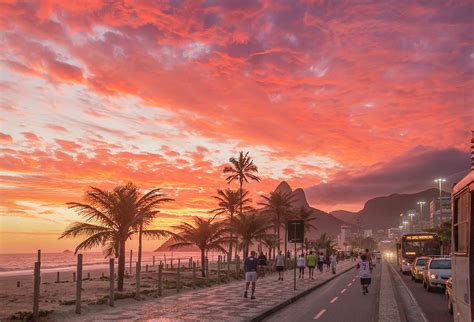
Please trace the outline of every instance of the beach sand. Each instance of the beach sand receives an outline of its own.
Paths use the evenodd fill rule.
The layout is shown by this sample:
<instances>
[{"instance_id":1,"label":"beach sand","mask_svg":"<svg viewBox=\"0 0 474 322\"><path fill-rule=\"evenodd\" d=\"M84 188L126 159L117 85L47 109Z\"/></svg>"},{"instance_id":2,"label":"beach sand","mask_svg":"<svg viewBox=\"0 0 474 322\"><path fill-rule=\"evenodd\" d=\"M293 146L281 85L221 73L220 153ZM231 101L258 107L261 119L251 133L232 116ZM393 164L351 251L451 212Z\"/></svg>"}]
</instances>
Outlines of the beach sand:
<instances>
[{"instance_id":1,"label":"beach sand","mask_svg":"<svg viewBox=\"0 0 474 322\"><path fill-rule=\"evenodd\" d=\"M43 311L54 311L54 316L61 316L65 317L69 314L74 314L76 285L73 281L73 272L60 272L60 283L56 283L56 272L41 273L40 303L39 308ZM29 275L19 276L0 277L0 320L7 320L17 312L32 312L33 294L33 276ZM84 269L83 273L82 294L82 302L85 310L99 310L106 305L109 291L108 269ZM141 279L141 297L146 298L152 298L157 296L158 280L158 266L149 267L149 273L144 272L144 266ZM116 305L120 305L121 301L129 302L134 296L135 290L135 275L124 279L124 292L115 291L117 297L125 298L116 301ZM163 296L176 293L176 270L163 270ZM181 275L182 291L191 290L192 280L192 270L188 268L182 268ZM209 264L211 282L217 280L217 264ZM198 286L204 286L206 280L200 277L200 271L196 269L196 282ZM222 267L221 278L225 277L226 268ZM235 265L231 265L231 272L235 275ZM91 279L86 279L89 272ZM20 287L17 287L17 282L20 282ZM103 273L105 277L101 279Z\"/></svg>"}]
</instances>

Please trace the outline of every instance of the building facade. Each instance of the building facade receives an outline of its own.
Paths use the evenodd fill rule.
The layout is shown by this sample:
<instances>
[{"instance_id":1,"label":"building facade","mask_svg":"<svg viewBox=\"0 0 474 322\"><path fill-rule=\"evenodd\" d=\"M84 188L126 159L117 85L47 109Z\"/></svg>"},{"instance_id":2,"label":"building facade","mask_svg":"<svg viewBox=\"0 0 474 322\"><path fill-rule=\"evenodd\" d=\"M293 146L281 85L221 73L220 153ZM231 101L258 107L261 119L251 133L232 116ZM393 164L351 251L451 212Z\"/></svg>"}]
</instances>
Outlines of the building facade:
<instances>
[{"instance_id":1,"label":"building facade","mask_svg":"<svg viewBox=\"0 0 474 322\"><path fill-rule=\"evenodd\" d=\"M451 221L452 216L451 207L451 197L442 197L434 199L430 203L430 228L435 228L440 226L443 222L447 221Z\"/></svg>"}]
</instances>

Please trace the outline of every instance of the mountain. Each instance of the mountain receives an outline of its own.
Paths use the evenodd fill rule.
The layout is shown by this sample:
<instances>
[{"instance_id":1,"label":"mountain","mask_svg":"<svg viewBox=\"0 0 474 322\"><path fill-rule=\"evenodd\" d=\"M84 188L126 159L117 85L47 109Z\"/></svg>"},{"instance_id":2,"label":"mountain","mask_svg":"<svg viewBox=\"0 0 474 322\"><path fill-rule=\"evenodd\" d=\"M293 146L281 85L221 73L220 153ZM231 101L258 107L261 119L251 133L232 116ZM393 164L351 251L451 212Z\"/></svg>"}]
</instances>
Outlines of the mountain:
<instances>
[{"instance_id":1,"label":"mountain","mask_svg":"<svg viewBox=\"0 0 474 322\"><path fill-rule=\"evenodd\" d=\"M305 237L311 240L317 239L321 234L326 233L334 238L340 233L340 229L341 225L347 225L347 223L339 219L328 213L316 208L310 206L307 201L305 193L303 189L298 188L293 191L287 182L284 181L279 184L275 190L275 192L282 192L291 193L293 197L293 201L292 206L298 208L303 207L311 211L312 213L311 217L316 219L312 223L318 230L311 230L305 233Z\"/></svg>"},{"instance_id":2,"label":"mountain","mask_svg":"<svg viewBox=\"0 0 474 322\"><path fill-rule=\"evenodd\" d=\"M172 251L177 252L200 252L199 248L196 246L188 246L173 250L169 249L169 246L173 245L175 243L174 239L170 238L168 240L155 250L153 251L156 252L168 252Z\"/></svg>"},{"instance_id":3,"label":"mountain","mask_svg":"<svg viewBox=\"0 0 474 322\"><path fill-rule=\"evenodd\" d=\"M359 224L365 227L373 229L386 229L392 227L398 227L400 223L400 214L412 210L419 211L418 201L424 200L426 203L423 209L424 220L428 220L429 206L429 202L434 199L439 197L439 189L432 188L427 190L412 194L392 194L388 196L378 197L368 200L361 211L357 212L352 212L341 210L331 212L331 214L341 220L355 225ZM449 196L449 193L443 191L442 196Z\"/></svg>"},{"instance_id":4,"label":"mountain","mask_svg":"<svg viewBox=\"0 0 474 322\"><path fill-rule=\"evenodd\" d=\"M352 212L344 210L336 210L329 213L338 219L348 223L356 225L357 224L358 214L357 212Z\"/></svg>"}]
</instances>

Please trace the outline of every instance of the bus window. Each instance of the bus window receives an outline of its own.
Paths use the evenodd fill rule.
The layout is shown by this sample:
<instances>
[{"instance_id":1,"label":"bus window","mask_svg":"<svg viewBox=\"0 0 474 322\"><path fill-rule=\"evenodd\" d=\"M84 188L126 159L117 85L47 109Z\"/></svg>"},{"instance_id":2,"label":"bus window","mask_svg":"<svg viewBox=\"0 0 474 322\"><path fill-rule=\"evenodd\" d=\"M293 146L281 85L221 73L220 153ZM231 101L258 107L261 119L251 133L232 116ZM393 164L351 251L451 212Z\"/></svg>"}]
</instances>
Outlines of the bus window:
<instances>
[{"instance_id":1,"label":"bus window","mask_svg":"<svg viewBox=\"0 0 474 322\"><path fill-rule=\"evenodd\" d=\"M469 199L467 193L463 193L462 195L455 199L453 220L454 250L457 253L467 253L468 249L468 242L467 238L468 232L468 213L469 207L468 203Z\"/></svg>"}]
</instances>

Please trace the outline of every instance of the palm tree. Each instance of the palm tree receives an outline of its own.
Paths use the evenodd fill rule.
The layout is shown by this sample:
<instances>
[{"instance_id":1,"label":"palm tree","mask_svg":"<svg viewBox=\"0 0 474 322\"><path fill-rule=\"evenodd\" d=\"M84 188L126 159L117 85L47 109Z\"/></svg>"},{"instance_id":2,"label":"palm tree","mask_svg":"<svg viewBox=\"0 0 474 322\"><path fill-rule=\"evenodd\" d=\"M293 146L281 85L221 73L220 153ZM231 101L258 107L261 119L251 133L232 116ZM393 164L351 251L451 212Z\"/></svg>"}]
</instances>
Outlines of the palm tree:
<instances>
[{"instance_id":1,"label":"palm tree","mask_svg":"<svg viewBox=\"0 0 474 322\"><path fill-rule=\"evenodd\" d=\"M265 202L258 203L266 208L262 211L266 214L269 215L273 224L274 230L275 240L281 241L280 234L280 229L282 225L287 217L288 213L290 213L293 200L292 194L290 193L276 191L267 196L262 196ZM277 249L280 250L280 241L277 246ZM286 239L285 242L286 245Z\"/></svg>"},{"instance_id":2,"label":"palm tree","mask_svg":"<svg viewBox=\"0 0 474 322\"><path fill-rule=\"evenodd\" d=\"M224 238L229 229L225 227L225 222L221 221L220 222L214 221L214 218L205 219L195 216L193 219L193 225L183 222L180 224L173 227L180 232L173 234L176 241L170 248L175 249L188 246L195 245L201 250L201 258L202 268L201 266L202 277L205 277L205 256L208 250L214 250L226 252L225 248L220 245L228 242L228 238Z\"/></svg>"},{"instance_id":3,"label":"palm tree","mask_svg":"<svg viewBox=\"0 0 474 322\"><path fill-rule=\"evenodd\" d=\"M304 249L307 253L310 249L314 248L314 242L309 240L308 238L305 238L303 243L302 246L302 250Z\"/></svg>"},{"instance_id":4,"label":"palm tree","mask_svg":"<svg viewBox=\"0 0 474 322\"><path fill-rule=\"evenodd\" d=\"M271 257L272 253L272 250L274 250L276 249L278 244L279 244L279 240L276 239L274 234L272 234L262 238L262 242L267 248L269 252L268 257L269 255L269 259L273 257ZM273 252L273 255L275 255L275 252Z\"/></svg>"},{"instance_id":5,"label":"palm tree","mask_svg":"<svg viewBox=\"0 0 474 322\"><path fill-rule=\"evenodd\" d=\"M123 290L123 281L125 269L125 249L126 241L134 234L142 230L142 233L150 237L165 236L168 232L161 230L147 230L139 229L149 225L158 212L156 208L158 203L156 189L143 196L139 193L138 188L131 183L115 187L112 191L102 190L98 188L92 187L86 193L86 203L71 202L67 204L71 209L75 209L79 215L85 218L85 222L74 222L63 232L60 238L73 238L81 236L87 237L75 248L75 253L83 249L89 249L100 246L104 248L105 255L118 257L118 291Z\"/></svg>"},{"instance_id":6,"label":"palm tree","mask_svg":"<svg viewBox=\"0 0 474 322\"><path fill-rule=\"evenodd\" d=\"M238 211L240 206L242 206L242 209L249 212L252 208L248 205L251 203L251 199L248 196L248 191L233 190L229 189L224 190L218 189L217 191L217 195L212 197L218 201L218 208L214 209L210 212L215 213L215 217L219 215L227 215L228 222L231 222L233 217ZM230 235L229 248L227 260L228 264L227 267L229 271L230 268L232 254L233 234L233 230L230 228Z\"/></svg>"},{"instance_id":7,"label":"palm tree","mask_svg":"<svg viewBox=\"0 0 474 322\"><path fill-rule=\"evenodd\" d=\"M243 252L243 258L247 258L249 251L249 247L253 244L253 240L266 238L272 236L266 232L271 226L266 217L258 214L254 212L250 213L239 214L231 219L230 225L236 233L237 237L241 239L240 248Z\"/></svg>"},{"instance_id":8,"label":"palm tree","mask_svg":"<svg viewBox=\"0 0 474 322\"><path fill-rule=\"evenodd\" d=\"M240 150L238 159L232 157L228 160L232 165L224 167L223 173L228 174L226 180L228 184L232 182L237 180L239 183L239 190L241 194L241 201L243 200L243 182L249 183L249 180L260 182L260 178L255 174L258 173L258 169L249 155L249 152L244 153ZM241 202L240 205L240 213L243 214L243 203Z\"/></svg>"},{"instance_id":9,"label":"palm tree","mask_svg":"<svg viewBox=\"0 0 474 322\"><path fill-rule=\"evenodd\" d=\"M133 229L133 233L138 233L139 238L138 251L136 274L137 282L137 298L139 298L139 285L141 268L142 248L142 236L153 238L158 238L171 235L168 231L155 229L143 229L152 224L153 220L157 217L160 212L157 207L162 203L174 201L173 199L165 197L160 188L156 188L143 195L140 194L137 187L129 187L136 190L135 196L136 204L136 214L132 225Z\"/></svg>"},{"instance_id":10,"label":"palm tree","mask_svg":"<svg viewBox=\"0 0 474 322\"><path fill-rule=\"evenodd\" d=\"M315 246L319 249L325 249L327 253L332 252L335 248L336 244L333 239L333 238L327 235L327 233L323 233L315 242Z\"/></svg>"}]
</instances>

